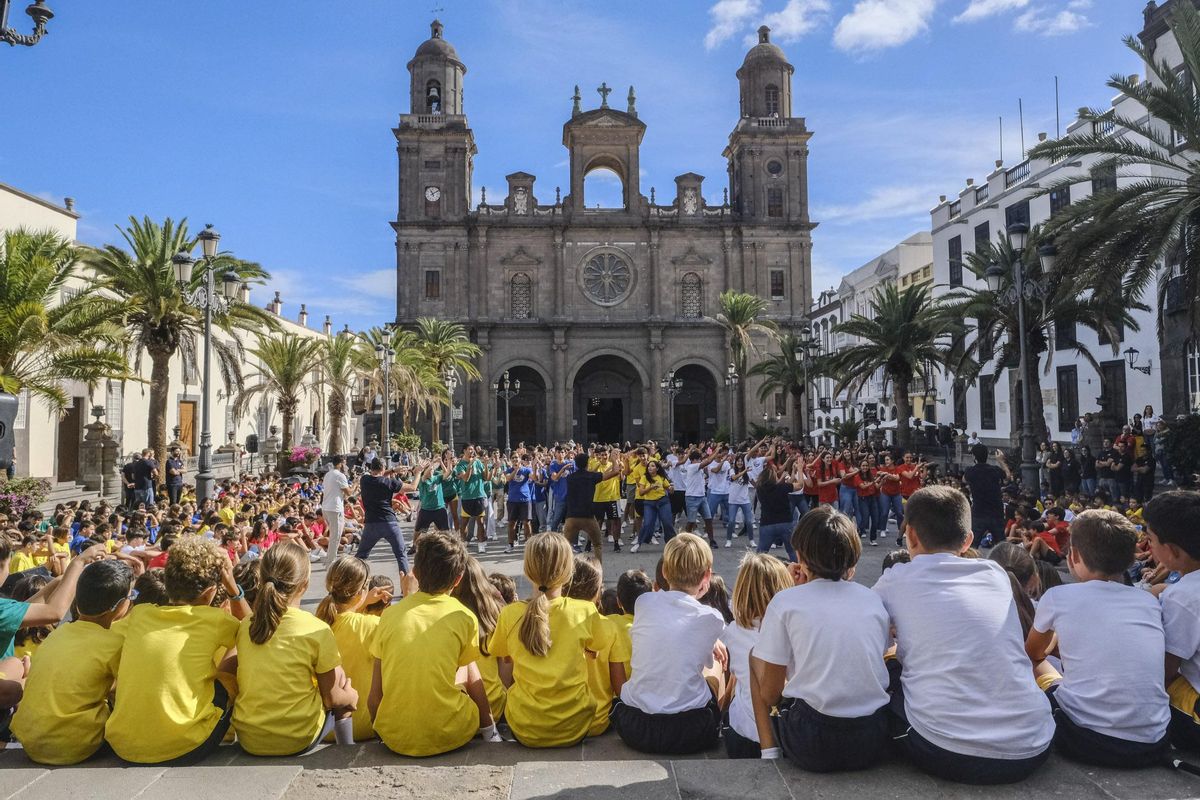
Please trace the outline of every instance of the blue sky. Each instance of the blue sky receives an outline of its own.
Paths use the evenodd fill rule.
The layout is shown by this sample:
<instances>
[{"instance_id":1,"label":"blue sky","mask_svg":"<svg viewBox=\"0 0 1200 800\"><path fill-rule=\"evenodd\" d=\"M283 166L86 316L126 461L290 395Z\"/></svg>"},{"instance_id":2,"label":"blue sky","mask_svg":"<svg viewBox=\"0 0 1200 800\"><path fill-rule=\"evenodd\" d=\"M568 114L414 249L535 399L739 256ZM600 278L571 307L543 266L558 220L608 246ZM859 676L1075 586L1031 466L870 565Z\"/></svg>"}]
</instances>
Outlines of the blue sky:
<instances>
[{"instance_id":1,"label":"blue sky","mask_svg":"<svg viewBox=\"0 0 1200 800\"><path fill-rule=\"evenodd\" d=\"M1054 77L1059 76L1064 129L1078 106L1108 104L1107 76L1139 69L1119 38L1140 28L1143 0L727 0L696 2L537 0L356 0L352 3L315 0L120 0L54 0L51 32L36 48L0 48L0 181L48 198L76 197L81 239L91 244L116 240L115 226L131 214L215 223L227 248L272 270L290 317L304 301L311 312L360 329L394 314L394 244L388 221L396 214L397 166L392 126L409 105L406 61L427 35L434 8L467 68L464 100L478 146L474 184L499 203L506 174L522 169L538 176L537 195L545 203L568 177L560 126L569 117L573 85L581 84L585 110L600 103L594 87L606 80L618 108L632 83L647 130L641 153L643 193L669 197L675 176L691 170L705 175L708 201L718 204L725 181L724 145L738 113L736 72L757 26L765 21L794 66L793 109L815 133L810 145L810 200L815 221L814 291L927 225L938 194L956 194L967 177L983 178L999 155L998 117L1003 116L1005 163L1019 162L1018 98L1024 101L1026 145L1031 147L1038 131L1055 132ZM264 304L271 295L258 288L254 299Z\"/></svg>"}]
</instances>

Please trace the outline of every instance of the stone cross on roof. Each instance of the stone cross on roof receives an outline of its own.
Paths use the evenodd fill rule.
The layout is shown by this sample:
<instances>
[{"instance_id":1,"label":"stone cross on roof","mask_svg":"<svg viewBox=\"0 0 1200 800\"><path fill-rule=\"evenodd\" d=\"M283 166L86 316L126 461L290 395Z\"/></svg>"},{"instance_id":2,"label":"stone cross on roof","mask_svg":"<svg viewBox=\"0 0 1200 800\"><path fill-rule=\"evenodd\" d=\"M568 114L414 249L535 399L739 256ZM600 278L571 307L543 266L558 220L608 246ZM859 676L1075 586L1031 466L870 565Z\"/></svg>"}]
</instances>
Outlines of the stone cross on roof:
<instances>
[{"instance_id":1,"label":"stone cross on roof","mask_svg":"<svg viewBox=\"0 0 1200 800\"><path fill-rule=\"evenodd\" d=\"M595 90L601 95L602 99L601 108L608 108L608 96L613 90L607 86L606 82L602 82L601 86Z\"/></svg>"}]
</instances>

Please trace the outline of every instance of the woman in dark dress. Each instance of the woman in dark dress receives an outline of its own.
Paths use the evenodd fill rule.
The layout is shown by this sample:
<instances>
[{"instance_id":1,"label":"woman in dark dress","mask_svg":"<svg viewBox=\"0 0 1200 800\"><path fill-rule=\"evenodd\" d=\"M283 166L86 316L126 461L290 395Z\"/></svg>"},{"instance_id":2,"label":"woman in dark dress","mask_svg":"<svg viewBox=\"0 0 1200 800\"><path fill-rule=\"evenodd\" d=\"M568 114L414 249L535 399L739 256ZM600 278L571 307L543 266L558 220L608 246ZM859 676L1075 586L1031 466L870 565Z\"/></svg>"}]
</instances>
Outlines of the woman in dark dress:
<instances>
[{"instance_id":1,"label":"woman in dark dress","mask_svg":"<svg viewBox=\"0 0 1200 800\"><path fill-rule=\"evenodd\" d=\"M1062 469L1063 463L1063 449L1060 443L1054 441L1044 463L1047 471L1051 494L1055 498L1061 497L1064 490L1064 478Z\"/></svg>"}]
</instances>

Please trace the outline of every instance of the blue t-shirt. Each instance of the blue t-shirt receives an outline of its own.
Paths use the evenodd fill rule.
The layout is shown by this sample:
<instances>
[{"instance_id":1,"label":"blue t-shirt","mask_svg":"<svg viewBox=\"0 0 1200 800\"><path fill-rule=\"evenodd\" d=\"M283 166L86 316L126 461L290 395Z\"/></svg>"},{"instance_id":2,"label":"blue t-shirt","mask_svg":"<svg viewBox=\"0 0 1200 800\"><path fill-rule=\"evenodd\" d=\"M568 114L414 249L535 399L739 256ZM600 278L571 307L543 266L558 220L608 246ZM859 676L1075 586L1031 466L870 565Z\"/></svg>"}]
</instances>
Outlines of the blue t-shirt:
<instances>
[{"instance_id":1,"label":"blue t-shirt","mask_svg":"<svg viewBox=\"0 0 1200 800\"><path fill-rule=\"evenodd\" d=\"M549 480L548 479L545 468L537 470L537 480L534 481L532 489L533 497L534 502L541 503L547 501L548 488L545 482Z\"/></svg>"},{"instance_id":2,"label":"blue t-shirt","mask_svg":"<svg viewBox=\"0 0 1200 800\"><path fill-rule=\"evenodd\" d=\"M20 628L30 604L25 602L17 601L6 598L0 598L0 645L3 651L0 658L13 657L15 648L15 636Z\"/></svg>"},{"instance_id":3,"label":"blue t-shirt","mask_svg":"<svg viewBox=\"0 0 1200 800\"><path fill-rule=\"evenodd\" d=\"M546 469L547 475L550 479L550 490L557 503L565 501L567 490L567 485L566 480L570 472L566 472L556 480L552 477L564 468L564 464L556 461L550 464Z\"/></svg>"},{"instance_id":4,"label":"blue t-shirt","mask_svg":"<svg viewBox=\"0 0 1200 800\"><path fill-rule=\"evenodd\" d=\"M518 468L509 468L506 472L508 479L508 501L517 503L530 502L532 498L532 468L523 466Z\"/></svg>"}]
</instances>

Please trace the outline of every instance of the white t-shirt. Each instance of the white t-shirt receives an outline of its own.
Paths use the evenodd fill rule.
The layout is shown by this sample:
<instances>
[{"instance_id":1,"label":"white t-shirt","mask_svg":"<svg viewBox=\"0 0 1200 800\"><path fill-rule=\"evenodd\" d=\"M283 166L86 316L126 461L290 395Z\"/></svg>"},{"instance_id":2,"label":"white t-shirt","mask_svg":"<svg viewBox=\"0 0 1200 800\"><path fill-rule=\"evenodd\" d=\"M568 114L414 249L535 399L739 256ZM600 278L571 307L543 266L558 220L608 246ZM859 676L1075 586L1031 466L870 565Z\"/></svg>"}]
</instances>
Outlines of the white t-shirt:
<instances>
[{"instance_id":1,"label":"white t-shirt","mask_svg":"<svg viewBox=\"0 0 1200 800\"><path fill-rule=\"evenodd\" d=\"M873 588L881 597L895 627L907 718L913 729L933 744L954 753L988 758L1021 759L1037 756L1048 747L1056 730L1047 697L1038 687L1028 658L1009 578L1003 567L993 561L961 558L947 553L915 555L910 563L896 565L884 572ZM981 666L986 672L986 680L979 679Z\"/></svg>"},{"instance_id":2,"label":"white t-shirt","mask_svg":"<svg viewBox=\"0 0 1200 800\"><path fill-rule=\"evenodd\" d=\"M1057 635L1063 678L1054 695L1059 705L1074 723L1099 733L1124 740L1147 743L1158 742L1166 732L1170 720L1169 699L1162 682L1162 653L1165 649L1161 607L1155 597L1146 591L1109 581L1095 580L1054 587L1047 591L1038 603L1033 628L1043 633L1053 630Z\"/></svg>"},{"instance_id":3,"label":"white t-shirt","mask_svg":"<svg viewBox=\"0 0 1200 800\"><path fill-rule=\"evenodd\" d=\"M325 473L322 484L322 498L321 507L323 511L344 512L344 500L342 490L349 487L347 476L337 469L331 468Z\"/></svg>"},{"instance_id":4,"label":"white t-shirt","mask_svg":"<svg viewBox=\"0 0 1200 800\"><path fill-rule=\"evenodd\" d=\"M728 488L728 502L732 505L742 505L751 503L751 483L744 482L741 479L729 481Z\"/></svg>"},{"instance_id":5,"label":"white t-shirt","mask_svg":"<svg viewBox=\"0 0 1200 800\"><path fill-rule=\"evenodd\" d=\"M681 468L682 463L678 457L674 454L668 454L665 459L668 465L667 472L667 477L676 491L681 491L683 488L683 473Z\"/></svg>"},{"instance_id":6,"label":"white t-shirt","mask_svg":"<svg viewBox=\"0 0 1200 800\"><path fill-rule=\"evenodd\" d=\"M787 667L788 681L783 690L783 696L802 700L818 712L832 717L851 718L868 716L888 703L888 676L883 657L890 638L888 614L880 597L869 588L853 582L816 579L802 585L782 590L772 599L765 613L754 655L761 660Z\"/></svg>"},{"instance_id":7,"label":"white t-shirt","mask_svg":"<svg viewBox=\"0 0 1200 800\"><path fill-rule=\"evenodd\" d=\"M752 483L756 481L763 470L765 465L766 457L754 457L747 459L746 463L748 468L748 476Z\"/></svg>"},{"instance_id":8,"label":"white t-shirt","mask_svg":"<svg viewBox=\"0 0 1200 800\"><path fill-rule=\"evenodd\" d=\"M708 489L713 494L724 495L729 493L730 477L732 473L732 466L728 463L723 461L718 464L711 464L706 468L708 471Z\"/></svg>"},{"instance_id":9,"label":"white t-shirt","mask_svg":"<svg viewBox=\"0 0 1200 800\"><path fill-rule=\"evenodd\" d=\"M1168 586L1160 595L1165 636L1165 651L1182 659L1179 673L1195 688L1200 689L1200 571L1184 574L1177 583Z\"/></svg>"},{"instance_id":10,"label":"white t-shirt","mask_svg":"<svg viewBox=\"0 0 1200 800\"><path fill-rule=\"evenodd\" d=\"M632 643L631 678L622 688L621 699L626 704L649 714L673 714L704 707L712 700L712 693L701 672L712 665L712 650L725 626L721 614L680 591L661 591L644 593L636 601L631 636Z\"/></svg>"},{"instance_id":11,"label":"white t-shirt","mask_svg":"<svg viewBox=\"0 0 1200 800\"><path fill-rule=\"evenodd\" d=\"M686 497L706 497L705 470L700 467L700 462L693 462L689 461L680 466Z\"/></svg>"},{"instance_id":12,"label":"white t-shirt","mask_svg":"<svg viewBox=\"0 0 1200 800\"><path fill-rule=\"evenodd\" d=\"M759 630L743 628L735 622L726 626L720 638L728 650L729 660L729 667L736 680L734 695L728 710L730 726L740 735L756 743L759 739L755 719L750 688L750 670L749 657L759 638Z\"/></svg>"}]
</instances>

